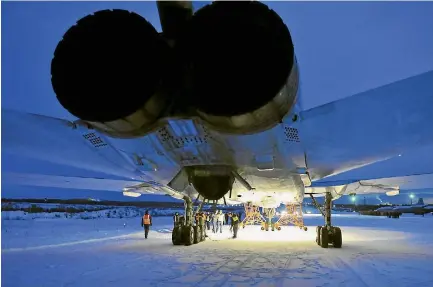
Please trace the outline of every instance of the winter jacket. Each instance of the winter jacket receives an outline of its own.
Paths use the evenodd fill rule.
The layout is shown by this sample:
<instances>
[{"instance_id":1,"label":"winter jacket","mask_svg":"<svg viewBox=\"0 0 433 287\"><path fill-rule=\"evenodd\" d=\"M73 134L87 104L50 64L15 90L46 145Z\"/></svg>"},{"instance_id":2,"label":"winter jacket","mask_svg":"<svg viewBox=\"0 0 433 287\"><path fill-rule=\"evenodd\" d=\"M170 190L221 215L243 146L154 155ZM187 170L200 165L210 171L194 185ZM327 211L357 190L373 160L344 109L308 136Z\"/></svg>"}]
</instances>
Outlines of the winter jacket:
<instances>
[{"instance_id":1,"label":"winter jacket","mask_svg":"<svg viewBox=\"0 0 433 287\"><path fill-rule=\"evenodd\" d=\"M218 219L217 220L221 222L224 222L225 218L224 214L220 213L219 215L218 213Z\"/></svg>"},{"instance_id":2,"label":"winter jacket","mask_svg":"<svg viewBox=\"0 0 433 287\"><path fill-rule=\"evenodd\" d=\"M141 222L141 224L142 226L147 225L152 225L152 218L150 214L145 215L147 214L143 215Z\"/></svg>"}]
</instances>

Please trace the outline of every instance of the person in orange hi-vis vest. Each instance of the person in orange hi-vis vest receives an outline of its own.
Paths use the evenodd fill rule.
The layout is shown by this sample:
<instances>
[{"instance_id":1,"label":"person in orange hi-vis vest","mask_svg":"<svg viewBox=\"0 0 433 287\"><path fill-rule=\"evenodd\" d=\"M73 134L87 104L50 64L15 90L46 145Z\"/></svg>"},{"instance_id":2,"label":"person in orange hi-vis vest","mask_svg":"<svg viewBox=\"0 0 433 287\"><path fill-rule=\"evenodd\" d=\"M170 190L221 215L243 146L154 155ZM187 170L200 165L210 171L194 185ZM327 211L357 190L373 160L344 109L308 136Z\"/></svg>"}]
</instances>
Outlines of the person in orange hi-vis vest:
<instances>
[{"instance_id":1,"label":"person in orange hi-vis vest","mask_svg":"<svg viewBox=\"0 0 433 287\"><path fill-rule=\"evenodd\" d=\"M145 213L142 218L141 226L144 227L145 239L147 239L150 227L151 225L152 227L152 218L150 214L149 214L147 210L146 209Z\"/></svg>"}]
</instances>

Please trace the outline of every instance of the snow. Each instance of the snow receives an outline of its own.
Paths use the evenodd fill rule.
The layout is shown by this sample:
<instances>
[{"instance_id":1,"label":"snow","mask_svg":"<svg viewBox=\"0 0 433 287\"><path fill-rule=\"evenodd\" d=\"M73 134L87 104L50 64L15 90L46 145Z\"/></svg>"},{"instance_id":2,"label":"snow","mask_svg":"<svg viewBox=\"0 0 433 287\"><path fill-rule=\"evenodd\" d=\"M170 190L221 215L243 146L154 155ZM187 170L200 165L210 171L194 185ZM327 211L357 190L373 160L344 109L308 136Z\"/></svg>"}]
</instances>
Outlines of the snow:
<instances>
[{"instance_id":1,"label":"snow","mask_svg":"<svg viewBox=\"0 0 433 287\"><path fill-rule=\"evenodd\" d=\"M258 226L248 226L240 231L236 240L231 239L227 226L222 234L213 234L204 242L191 246L172 246L171 241L172 217L155 217L148 241L144 239L139 217L131 218L104 218L89 220L77 220L64 218L24 220L2 220L2 280L3 286L143 286L304 286L394 286L433 286L432 262L433 258L433 216L423 217L405 214L398 219L350 214L340 214L333 216L334 224L341 227L343 232L343 249L322 249L315 244L315 225L324 224L320 216L312 214L304 217L309 228L307 232L291 227L285 227L280 231L270 232L260 231Z\"/></svg>"}]
</instances>

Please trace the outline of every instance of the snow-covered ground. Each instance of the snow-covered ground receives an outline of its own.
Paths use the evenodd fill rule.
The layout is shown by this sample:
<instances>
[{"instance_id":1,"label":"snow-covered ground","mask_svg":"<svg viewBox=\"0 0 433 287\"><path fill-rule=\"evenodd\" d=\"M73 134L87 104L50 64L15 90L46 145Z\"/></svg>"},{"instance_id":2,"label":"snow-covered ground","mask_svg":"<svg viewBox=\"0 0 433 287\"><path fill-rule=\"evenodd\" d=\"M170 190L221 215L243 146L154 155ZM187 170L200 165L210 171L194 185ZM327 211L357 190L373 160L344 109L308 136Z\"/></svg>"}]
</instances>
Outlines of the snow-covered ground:
<instances>
[{"instance_id":1,"label":"snow-covered ground","mask_svg":"<svg viewBox=\"0 0 433 287\"><path fill-rule=\"evenodd\" d=\"M400 219L341 214L333 216L334 224L343 227L343 249L321 249L315 243L315 226L323 223L323 219L316 215L306 215L305 220L310 229L306 232L293 227L285 227L282 231L268 232L260 231L258 226L249 226L239 231L239 239L232 240L227 229L221 234L213 235L206 241L189 247L171 245L171 233L172 223L170 217L155 217L149 239L145 241L140 225L140 218L126 218L83 220L60 219L2 220L2 286L181 286L379 286L433 286L433 216L403 215Z\"/></svg>"}]
</instances>

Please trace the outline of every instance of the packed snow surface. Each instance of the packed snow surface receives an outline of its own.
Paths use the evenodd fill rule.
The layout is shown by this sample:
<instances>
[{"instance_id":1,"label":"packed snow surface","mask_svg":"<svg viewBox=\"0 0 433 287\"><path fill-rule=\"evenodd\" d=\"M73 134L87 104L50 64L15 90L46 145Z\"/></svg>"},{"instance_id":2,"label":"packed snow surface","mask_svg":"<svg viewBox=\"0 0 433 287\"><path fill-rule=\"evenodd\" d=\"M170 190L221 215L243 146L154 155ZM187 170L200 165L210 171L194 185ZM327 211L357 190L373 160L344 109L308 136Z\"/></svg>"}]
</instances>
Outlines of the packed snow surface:
<instances>
[{"instance_id":1,"label":"packed snow surface","mask_svg":"<svg viewBox=\"0 0 433 287\"><path fill-rule=\"evenodd\" d=\"M343 232L343 249L321 249L315 242L315 226L323 224L323 218L317 215L305 215L305 221L309 228L306 232L294 227L285 227L280 231L261 231L259 226L249 226L239 231L238 239L229 239L230 233L226 225L222 234L211 234L207 241L191 246L173 246L171 242L172 217L155 217L149 239L145 240L140 224L140 217L130 218L103 218L87 220L74 220L69 218L14 220L2 220L2 286L146 286L344 286L393 286L433 286L433 216L422 216L404 215L398 219L380 217L341 214L333 216L333 224L341 227Z\"/></svg>"}]
</instances>

